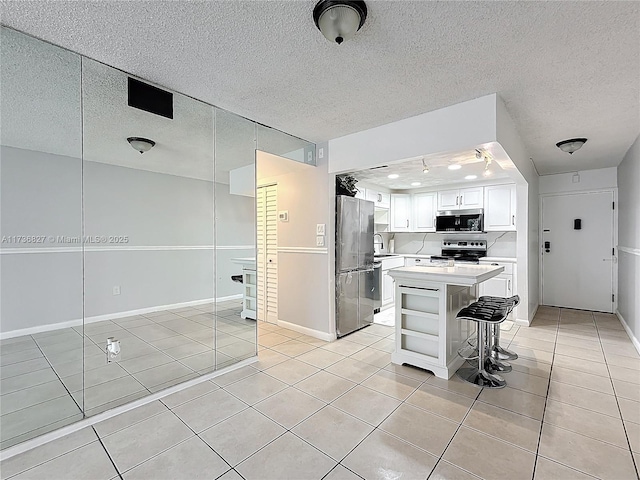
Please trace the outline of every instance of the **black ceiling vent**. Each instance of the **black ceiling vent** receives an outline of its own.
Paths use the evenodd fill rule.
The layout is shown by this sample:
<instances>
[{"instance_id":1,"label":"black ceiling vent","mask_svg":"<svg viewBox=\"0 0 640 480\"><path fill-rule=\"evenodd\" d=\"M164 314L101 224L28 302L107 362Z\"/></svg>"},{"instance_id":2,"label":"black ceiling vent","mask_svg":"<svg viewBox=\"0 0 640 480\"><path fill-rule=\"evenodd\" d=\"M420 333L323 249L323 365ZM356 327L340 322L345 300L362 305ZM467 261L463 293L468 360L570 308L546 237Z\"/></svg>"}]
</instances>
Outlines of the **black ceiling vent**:
<instances>
[{"instance_id":1,"label":"black ceiling vent","mask_svg":"<svg viewBox=\"0 0 640 480\"><path fill-rule=\"evenodd\" d=\"M171 119L173 119L173 94L130 77L128 77L128 105L132 107Z\"/></svg>"}]
</instances>

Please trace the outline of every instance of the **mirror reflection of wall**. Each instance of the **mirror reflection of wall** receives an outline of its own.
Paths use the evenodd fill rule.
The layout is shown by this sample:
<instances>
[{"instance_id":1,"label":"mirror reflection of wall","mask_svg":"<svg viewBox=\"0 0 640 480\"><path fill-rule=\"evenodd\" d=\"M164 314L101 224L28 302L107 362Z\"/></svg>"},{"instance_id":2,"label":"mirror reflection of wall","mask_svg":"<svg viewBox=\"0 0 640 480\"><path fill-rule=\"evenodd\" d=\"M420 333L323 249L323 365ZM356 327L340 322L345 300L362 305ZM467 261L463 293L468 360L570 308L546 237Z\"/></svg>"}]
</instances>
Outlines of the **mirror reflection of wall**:
<instances>
[{"instance_id":1,"label":"mirror reflection of wall","mask_svg":"<svg viewBox=\"0 0 640 480\"><path fill-rule=\"evenodd\" d=\"M100 345L105 345L109 336L120 340L121 351L119 360L107 365L97 352L85 352L85 411L91 415L193 378L214 368L213 303L213 107L187 97L136 82L132 85L128 74L91 60L83 59L84 185L84 205L85 235L100 242L85 245L85 336ZM136 108L138 89L150 88L151 111ZM131 137L149 139L151 148L141 154L127 139ZM154 101L161 108L166 102L170 107L172 119L155 112Z\"/></svg>"},{"instance_id":2,"label":"mirror reflection of wall","mask_svg":"<svg viewBox=\"0 0 640 480\"><path fill-rule=\"evenodd\" d=\"M80 56L12 30L0 28L0 120L1 126L0 167L0 236L2 240L0 247L0 336L0 445L3 449L81 419L83 406L82 385L83 332L82 275L82 141Z\"/></svg>"},{"instance_id":3,"label":"mirror reflection of wall","mask_svg":"<svg viewBox=\"0 0 640 480\"><path fill-rule=\"evenodd\" d=\"M307 164L315 164L313 145L186 96L160 88L108 66L0 26L1 97L0 194L0 296L0 450L90 416L95 415L257 355L257 299L260 286L256 273L256 152L258 148ZM145 101L135 95L148 87L152 93Z\"/></svg>"}]
</instances>

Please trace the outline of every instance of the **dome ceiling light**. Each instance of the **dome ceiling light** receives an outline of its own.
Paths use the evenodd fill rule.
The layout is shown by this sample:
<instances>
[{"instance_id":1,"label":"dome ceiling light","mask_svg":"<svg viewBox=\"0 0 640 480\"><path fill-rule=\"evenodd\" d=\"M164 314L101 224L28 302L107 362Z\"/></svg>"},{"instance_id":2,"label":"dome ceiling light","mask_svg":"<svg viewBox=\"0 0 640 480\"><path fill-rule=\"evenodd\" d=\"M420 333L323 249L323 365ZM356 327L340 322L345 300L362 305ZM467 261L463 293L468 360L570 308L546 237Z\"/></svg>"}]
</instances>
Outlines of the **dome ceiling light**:
<instances>
[{"instance_id":1,"label":"dome ceiling light","mask_svg":"<svg viewBox=\"0 0 640 480\"><path fill-rule=\"evenodd\" d=\"M314 21L317 27L321 32L329 41L341 44L345 40L352 38L355 34L363 25L366 19L367 13L367 8L365 2L361 0L320 0L316 5L313 12Z\"/></svg>"},{"instance_id":2,"label":"dome ceiling light","mask_svg":"<svg viewBox=\"0 0 640 480\"><path fill-rule=\"evenodd\" d=\"M146 138L138 137L128 137L127 140L131 146L133 148L138 151L142 154L150 150L155 145L154 141Z\"/></svg>"},{"instance_id":3,"label":"dome ceiling light","mask_svg":"<svg viewBox=\"0 0 640 480\"><path fill-rule=\"evenodd\" d=\"M587 138L574 138L572 139L568 139L557 143L556 146L564 152L571 154L578 150L587 142Z\"/></svg>"}]
</instances>

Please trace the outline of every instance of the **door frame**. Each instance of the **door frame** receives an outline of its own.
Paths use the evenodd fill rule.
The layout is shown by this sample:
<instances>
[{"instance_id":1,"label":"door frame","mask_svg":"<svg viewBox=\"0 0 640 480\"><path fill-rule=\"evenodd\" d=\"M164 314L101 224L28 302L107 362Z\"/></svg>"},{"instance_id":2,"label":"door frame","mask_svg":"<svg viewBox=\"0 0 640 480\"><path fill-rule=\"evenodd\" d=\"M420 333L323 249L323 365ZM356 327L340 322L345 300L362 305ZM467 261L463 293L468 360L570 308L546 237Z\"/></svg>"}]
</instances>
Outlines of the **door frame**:
<instances>
[{"instance_id":1,"label":"door frame","mask_svg":"<svg viewBox=\"0 0 640 480\"><path fill-rule=\"evenodd\" d=\"M618 305L618 215L619 207L617 186L612 188L592 189L539 194L539 225L538 229L539 241L538 263L539 279L539 297L538 301L539 305L543 305L542 301L543 297L543 254L542 256L544 242L543 215L543 198L563 196L564 197L578 195L604 193L612 193L615 208L613 209L612 228L613 237L612 242L614 250L612 265L612 288L614 296L613 309L613 314L616 314Z\"/></svg>"}]
</instances>

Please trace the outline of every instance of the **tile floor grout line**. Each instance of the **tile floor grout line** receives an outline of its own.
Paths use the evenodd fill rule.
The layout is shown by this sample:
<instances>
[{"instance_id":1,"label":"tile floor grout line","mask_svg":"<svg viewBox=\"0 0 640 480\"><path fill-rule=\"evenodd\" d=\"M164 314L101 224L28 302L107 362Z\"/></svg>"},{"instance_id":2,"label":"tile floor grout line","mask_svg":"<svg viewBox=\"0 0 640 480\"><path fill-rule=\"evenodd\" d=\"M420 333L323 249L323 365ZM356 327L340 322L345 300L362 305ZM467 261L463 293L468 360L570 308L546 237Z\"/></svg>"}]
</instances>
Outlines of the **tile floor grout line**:
<instances>
[{"instance_id":1,"label":"tile floor grout line","mask_svg":"<svg viewBox=\"0 0 640 480\"><path fill-rule=\"evenodd\" d=\"M636 475L640 475L640 465L637 464L628 434L627 429L618 398L613 380L613 377L611 377L611 370L607 361L606 355L604 349L602 345L602 341L600 337L600 331L596 321L596 326L596 331L598 335L599 342L602 349L606 367L609 374L609 378L614 395L620 418L627 443L628 448L631 457L632 463L636 471ZM593 317L595 321L595 316L592 312Z\"/></svg>"},{"instance_id":2,"label":"tile floor grout line","mask_svg":"<svg viewBox=\"0 0 640 480\"><path fill-rule=\"evenodd\" d=\"M447 461L442 459L446 453L446 452L456 436L462 427L465 420L472 410L477 401L484 390L484 387L481 387L476 396L473 402L469 407L463 418L462 418L450 440L447 443L442 453L438 458L433 468L426 479L428 480L436 469L439 464L441 460L445 462ZM466 472L468 471L456 465L455 466Z\"/></svg>"},{"instance_id":3,"label":"tile floor grout line","mask_svg":"<svg viewBox=\"0 0 640 480\"><path fill-rule=\"evenodd\" d=\"M547 389L544 402L542 414L540 422L540 426L536 448L535 453L534 464L532 472L532 480L534 480L539 456L540 444L541 442L547 403L549 398L549 394L551 385L551 380L553 372L553 366L555 359L555 352L557 344L557 340L559 325L560 324L561 310L559 310L558 313L554 346L554 350L552 353L552 361L550 366L548 382L547 383Z\"/></svg>"},{"instance_id":4,"label":"tile floor grout line","mask_svg":"<svg viewBox=\"0 0 640 480\"><path fill-rule=\"evenodd\" d=\"M98 441L109 459L120 479L121 480L123 479L122 475L111 456L99 435L98 434L93 425L89 426L91 428L98 439Z\"/></svg>"}]
</instances>

